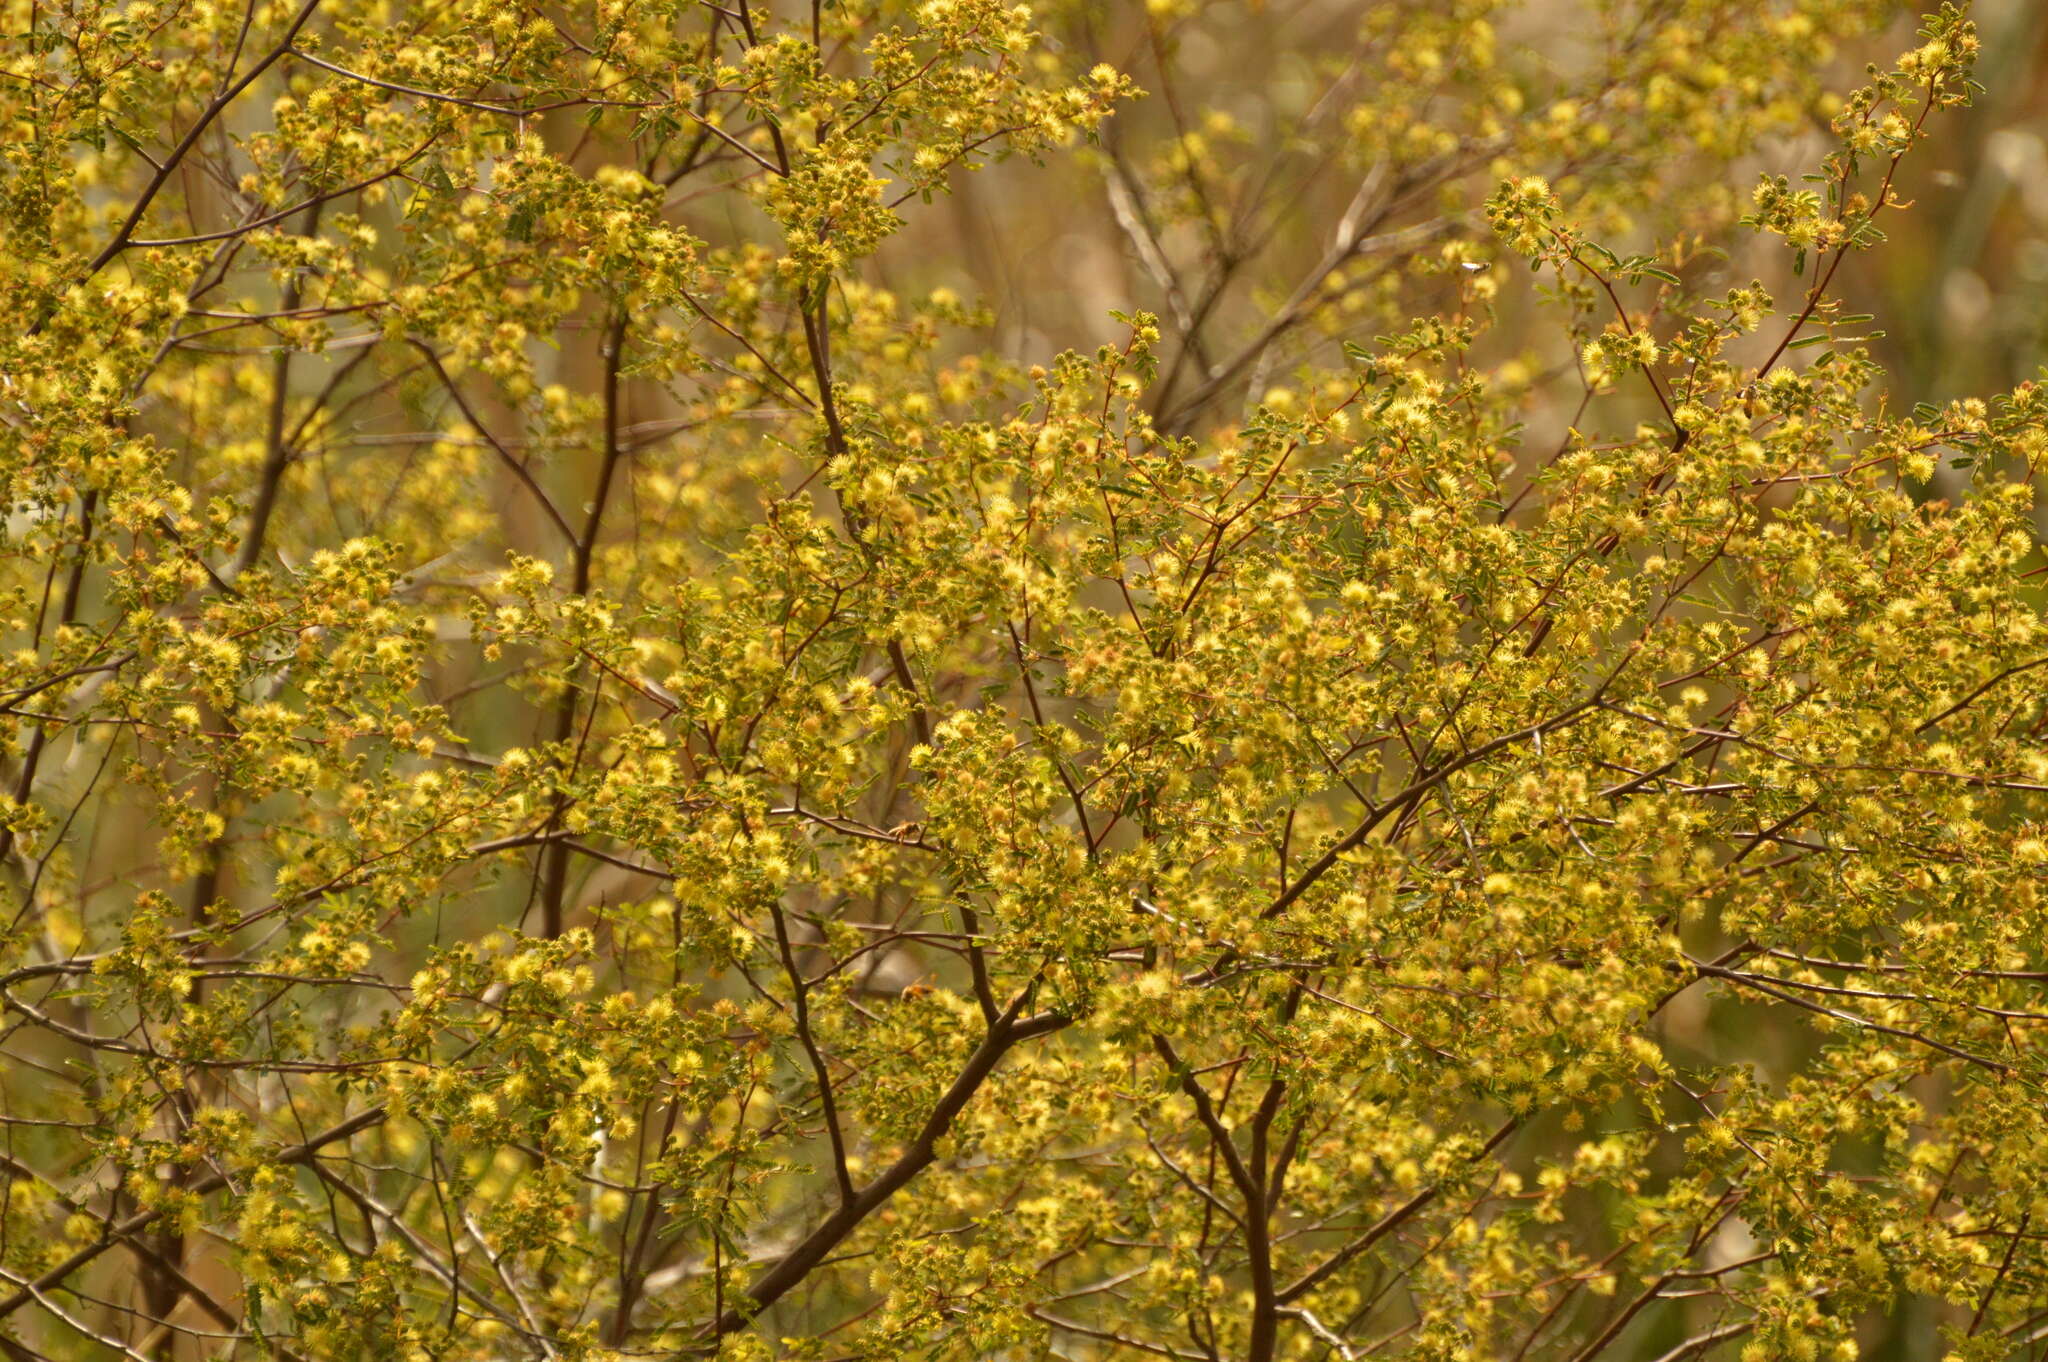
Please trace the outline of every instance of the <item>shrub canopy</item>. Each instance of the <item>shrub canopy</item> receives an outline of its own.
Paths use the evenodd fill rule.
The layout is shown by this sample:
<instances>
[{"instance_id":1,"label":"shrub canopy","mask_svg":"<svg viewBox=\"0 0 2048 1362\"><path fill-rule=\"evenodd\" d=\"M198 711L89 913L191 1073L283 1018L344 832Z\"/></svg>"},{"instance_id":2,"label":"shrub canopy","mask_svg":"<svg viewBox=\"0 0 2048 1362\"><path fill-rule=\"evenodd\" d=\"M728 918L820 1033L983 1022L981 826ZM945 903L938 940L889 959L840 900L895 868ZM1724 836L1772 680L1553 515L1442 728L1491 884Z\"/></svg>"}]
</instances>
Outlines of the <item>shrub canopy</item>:
<instances>
[{"instance_id":1,"label":"shrub canopy","mask_svg":"<svg viewBox=\"0 0 2048 1362\"><path fill-rule=\"evenodd\" d=\"M1907 211L1899 170L1973 93L1971 21L1864 0L1193 4L674 0L590 4L8 0L0 85L0 472L4 472L0 993L0 1349L17 1358L1452 1359L2022 1357L2048 1335L2044 629L2033 488L2048 448L2048 388L1897 403L1842 271ZM1046 248L1000 260L990 205Z\"/></svg>"}]
</instances>

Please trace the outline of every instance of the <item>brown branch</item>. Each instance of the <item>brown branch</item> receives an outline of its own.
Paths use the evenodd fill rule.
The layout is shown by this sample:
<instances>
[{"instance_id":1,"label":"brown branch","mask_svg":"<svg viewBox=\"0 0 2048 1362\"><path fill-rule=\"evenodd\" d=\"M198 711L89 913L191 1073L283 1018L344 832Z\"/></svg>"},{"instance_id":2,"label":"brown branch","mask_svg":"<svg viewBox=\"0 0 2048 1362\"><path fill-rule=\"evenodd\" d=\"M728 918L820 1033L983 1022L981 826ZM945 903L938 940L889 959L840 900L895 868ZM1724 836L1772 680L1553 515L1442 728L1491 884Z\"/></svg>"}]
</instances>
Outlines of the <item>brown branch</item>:
<instances>
[{"instance_id":1,"label":"brown branch","mask_svg":"<svg viewBox=\"0 0 2048 1362\"><path fill-rule=\"evenodd\" d=\"M1277 1350L1279 1297L1273 1273L1270 1215L1262 1147L1255 1152L1255 1163L1248 1165L1236 1145L1230 1130L1224 1126L1208 1092L1163 1035L1155 1033L1151 1038L1156 1051L1195 1106L1197 1117L1210 1137L1211 1147L1221 1155L1244 1203L1243 1227L1253 1296L1252 1317L1246 1355L1250 1362L1272 1362ZM1263 1146L1263 1128L1255 1130L1255 1144ZM1269 1088L1269 1101L1281 1088L1277 1083Z\"/></svg>"},{"instance_id":2,"label":"brown branch","mask_svg":"<svg viewBox=\"0 0 2048 1362\"><path fill-rule=\"evenodd\" d=\"M603 450L599 473L583 531L575 537L570 593L581 598L589 593L594 556L621 450L619 435L620 401L620 369L623 359L626 320L623 310L616 313L608 326L604 339L603 422ZM560 936L563 926L570 849L556 844L547 850L540 893L543 935L550 939ZM562 696L556 711L553 741L558 747L567 743L575 731L575 721L581 698L581 687L572 681ZM557 798L548 828L558 827L568 801L565 795ZM574 762L565 774L573 780Z\"/></svg>"},{"instance_id":3,"label":"brown branch","mask_svg":"<svg viewBox=\"0 0 2048 1362\"><path fill-rule=\"evenodd\" d=\"M887 1169L824 1220L746 1290L744 1303L727 1308L701 1329L700 1337L709 1342L745 1327L749 1320L798 1285L870 1216L935 1160L938 1142L1010 1050L1026 1040L1065 1028L1072 1020L1058 1013L1043 1013L1027 1018L1019 1014L1033 990L1025 989L991 1027L903 1153Z\"/></svg>"},{"instance_id":4,"label":"brown branch","mask_svg":"<svg viewBox=\"0 0 2048 1362\"><path fill-rule=\"evenodd\" d=\"M306 0L288 27L282 40L244 75L210 101L180 141L163 160L113 237L88 264L79 281L90 279L130 245L135 230L159 191L217 117L272 65L289 52L300 31L314 14L321 0Z\"/></svg>"},{"instance_id":5,"label":"brown branch","mask_svg":"<svg viewBox=\"0 0 2048 1362\"><path fill-rule=\"evenodd\" d=\"M525 465L510 449L494 436L473 409L430 345L417 337L408 337L408 342L419 350L465 418L535 499L555 527L572 546L579 543L578 534Z\"/></svg>"},{"instance_id":6,"label":"brown branch","mask_svg":"<svg viewBox=\"0 0 2048 1362\"><path fill-rule=\"evenodd\" d=\"M99 1240L84 1246L0 1302L0 1318L4 1318L36 1298L39 1292L60 1285L65 1279L115 1246L155 1224L165 1213L158 1210L143 1211L105 1227ZM342 1122L300 1144L278 1152L269 1162L287 1166L313 1163L320 1149L383 1123L389 1114L381 1104ZM227 1176L217 1171L197 1179L184 1189L189 1196L205 1195L229 1185Z\"/></svg>"}]
</instances>

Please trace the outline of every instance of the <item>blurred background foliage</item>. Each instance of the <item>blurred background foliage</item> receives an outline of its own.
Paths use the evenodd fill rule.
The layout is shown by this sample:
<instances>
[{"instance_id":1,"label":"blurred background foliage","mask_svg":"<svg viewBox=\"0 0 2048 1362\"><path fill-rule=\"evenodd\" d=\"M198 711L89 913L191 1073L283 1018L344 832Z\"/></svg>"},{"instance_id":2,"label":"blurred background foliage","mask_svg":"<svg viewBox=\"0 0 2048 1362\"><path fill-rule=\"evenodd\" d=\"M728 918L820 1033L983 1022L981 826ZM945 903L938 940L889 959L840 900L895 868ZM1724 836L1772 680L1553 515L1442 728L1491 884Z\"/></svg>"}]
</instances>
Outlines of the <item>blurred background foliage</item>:
<instances>
[{"instance_id":1,"label":"blurred background foliage","mask_svg":"<svg viewBox=\"0 0 2048 1362\"><path fill-rule=\"evenodd\" d=\"M1022 363L1115 336L1111 309L1143 304L1175 335L1176 309L1155 264L1210 260L1222 245L1233 264L1204 332L1253 339L1316 268L1369 160L1345 135L1346 115L1408 75L1368 41L1370 14L1395 6L1280 1L1066 7L1049 25L1087 61L1110 61L1148 92L1105 128L1104 146L1037 165L1015 160L956 177L938 212L914 216L872 263L876 278L909 294L943 286L990 306L994 348ZM2048 7L2031 0L1978 0L1972 10L1985 44L1977 75L1987 90L1971 108L1942 117L1930 146L1907 162L1900 181L1912 209L1886 223L1889 246L1849 260L1836 293L1877 318L1871 350L1892 377L1897 406L2006 389L2039 374L2048 305ZM1693 170L1692 180L1664 165L1653 183L1672 198L1623 206L1617 246L1652 247L1691 196L1696 226L1723 222L1761 172L1798 174L1831 146L1826 98L1783 108L1759 144L1721 163L1730 129L1704 118L1693 139L1675 133L1656 153ZM1696 22L1679 3L1620 8L1592 0L1535 0L1506 10L1493 58L1531 92L1591 65L1599 47ZM1388 284L1367 259L1329 283L1334 304L1307 336L1291 335L1231 397L1257 400L1304 362L1330 363L1342 339L1381 329ZM1782 37L1786 60L1810 70L1818 89L1838 91L1911 34L1912 5L1834 7L1834 33ZM1527 343L1534 368L1564 359L1555 318L1526 291L1506 290L1492 345ZM1760 277L1781 300L1801 286L1776 242L1718 232L1714 244L1741 252L1711 272L1732 285ZM1401 227L1472 214L1502 168L1482 158L1400 219ZM1532 448L1570 421L1578 385L1560 381L1531 395ZM1571 105L1502 111L1504 122L1554 122L1560 147L1576 142L1598 113ZM1444 226L1445 238L1485 240L1484 223L1470 215ZM1711 29L1697 39L1729 72L1743 68L1744 55L1717 50ZM1452 99L1460 86L1459 52L1440 54ZM1212 422L1238 419L1241 407L1218 402L1203 413ZM1410 279L1409 307L1428 295Z\"/></svg>"}]
</instances>

